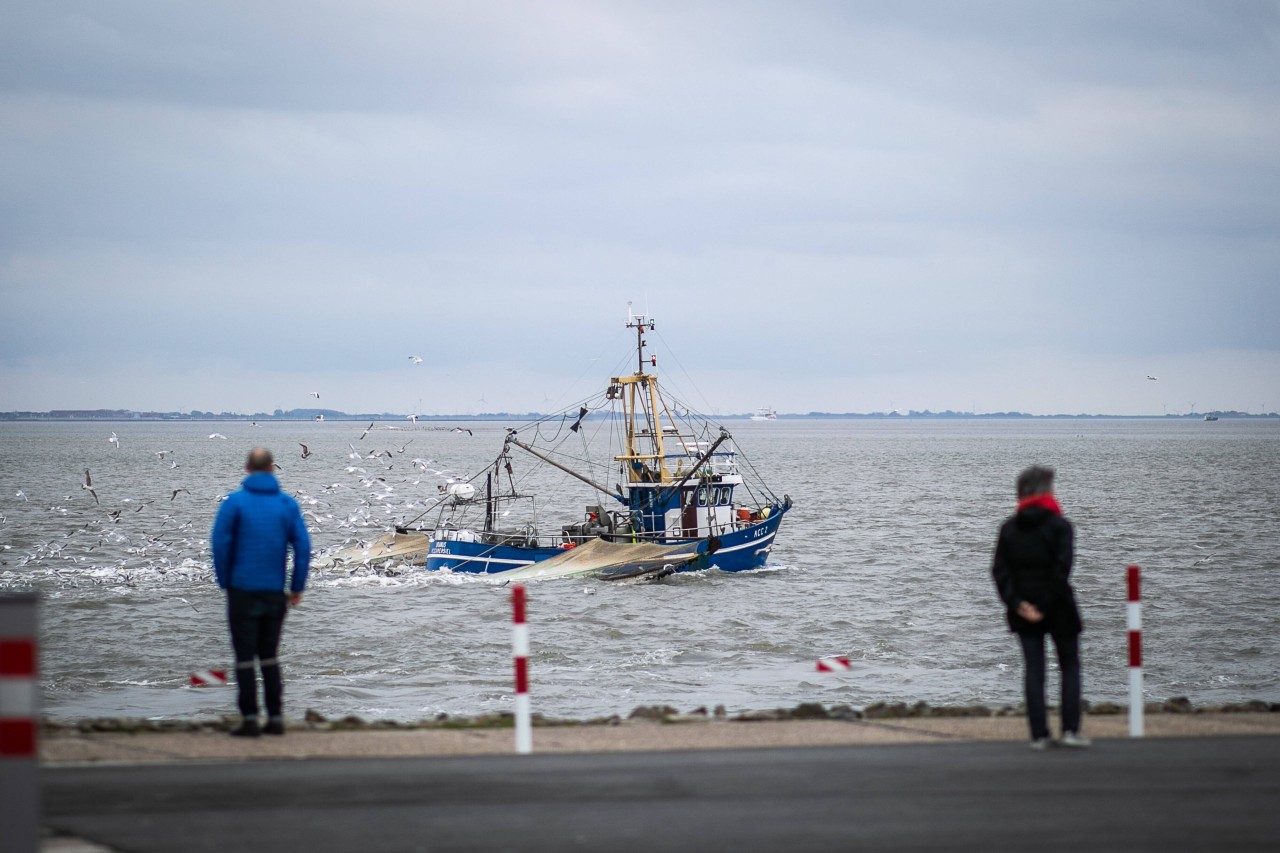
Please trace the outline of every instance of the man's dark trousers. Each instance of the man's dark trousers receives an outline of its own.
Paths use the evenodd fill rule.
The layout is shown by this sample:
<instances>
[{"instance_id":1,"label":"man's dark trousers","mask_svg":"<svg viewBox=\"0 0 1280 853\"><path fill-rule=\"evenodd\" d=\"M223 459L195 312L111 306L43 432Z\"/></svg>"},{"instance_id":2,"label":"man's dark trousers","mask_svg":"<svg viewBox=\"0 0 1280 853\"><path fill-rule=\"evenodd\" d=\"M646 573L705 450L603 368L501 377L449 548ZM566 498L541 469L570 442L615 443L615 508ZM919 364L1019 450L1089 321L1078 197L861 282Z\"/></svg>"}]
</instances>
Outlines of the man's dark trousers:
<instances>
[{"instance_id":1,"label":"man's dark trousers","mask_svg":"<svg viewBox=\"0 0 1280 853\"><path fill-rule=\"evenodd\" d=\"M287 598L284 592L258 592L233 589L227 591L228 618L235 657L239 710L244 718L255 718L258 712L255 665L255 657L262 672L266 710L269 717L280 717L282 713L282 680L277 654L283 623L287 610Z\"/></svg>"}]
</instances>

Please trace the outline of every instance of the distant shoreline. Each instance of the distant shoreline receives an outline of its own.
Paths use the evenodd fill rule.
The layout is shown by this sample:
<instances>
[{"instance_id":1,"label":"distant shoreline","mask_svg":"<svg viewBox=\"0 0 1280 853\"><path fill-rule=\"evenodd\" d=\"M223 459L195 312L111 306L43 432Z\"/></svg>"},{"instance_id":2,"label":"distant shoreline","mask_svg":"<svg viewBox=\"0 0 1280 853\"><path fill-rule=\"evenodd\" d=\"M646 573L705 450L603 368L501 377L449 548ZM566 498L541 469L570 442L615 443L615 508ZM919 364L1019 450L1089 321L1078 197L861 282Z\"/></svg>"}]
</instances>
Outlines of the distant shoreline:
<instances>
[{"instance_id":1,"label":"distant shoreline","mask_svg":"<svg viewBox=\"0 0 1280 853\"><path fill-rule=\"evenodd\" d=\"M410 421L411 415L396 413L348 413L331 410L292 410L287 412L246 414L226 412L218 413L194 410L190 413L101 409L97 410L0 411L0 422L311 422L322 416L324 421ZM912 410L905 413L897 412L882 413L830 412L778 413L777 420L866 420L889 421L954 420L1177 420L1203 421L1209 413L1221 420L1265 420L1280 419L1280 412L1256 413L1217 410L1207 413L1169 414L1160 415L1070 414L1039 415L1019 412L970 413L950 411L937 412ZM494 412L473 414L416 415L416 422L501 421L528 421L547 417L549 413L529 412ZM732 413L712 416L718 420L752 420L752 413Z\"/></svg>"}]
</instances>

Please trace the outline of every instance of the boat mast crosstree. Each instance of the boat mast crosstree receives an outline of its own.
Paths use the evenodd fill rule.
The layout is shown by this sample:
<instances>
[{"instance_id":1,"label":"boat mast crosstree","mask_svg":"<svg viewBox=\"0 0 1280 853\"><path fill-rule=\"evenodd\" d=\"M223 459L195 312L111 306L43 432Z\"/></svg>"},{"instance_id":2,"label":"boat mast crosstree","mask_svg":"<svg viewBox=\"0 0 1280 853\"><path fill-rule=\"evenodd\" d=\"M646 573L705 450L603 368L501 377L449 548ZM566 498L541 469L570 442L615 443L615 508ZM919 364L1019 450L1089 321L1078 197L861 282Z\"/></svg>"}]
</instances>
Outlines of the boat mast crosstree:
<instances>
[{"instance_id":1,"label":"boat mast crosstree","mask_svg":"<svg viewBox=\"0 0 1280 853\"><path fill-rule=\"evenodd\" d=\"M545 576L595 574L602 577L653 576L710 567L733 572L763 566L791 500L775 496L758 478L747 480L744 461L729 432L681 405L672 406L657 377L657 355L646 355L646 334L657 328L653 318L629 314L626 328L635 332L635 372L612 377L602 394L508 432L495 462L469 480L477 485L471 495L451 494L441 503L426 564L429 569L497 574L541 564L590 541L601 540L614 546L592 548L593 557L549 562ZM549 527L542 519L553 509L566 510L566 485L595 495L578 517ZM513 448L577 482L554 484L545 472L516 475Z\"/></svg>"}]
</instances>

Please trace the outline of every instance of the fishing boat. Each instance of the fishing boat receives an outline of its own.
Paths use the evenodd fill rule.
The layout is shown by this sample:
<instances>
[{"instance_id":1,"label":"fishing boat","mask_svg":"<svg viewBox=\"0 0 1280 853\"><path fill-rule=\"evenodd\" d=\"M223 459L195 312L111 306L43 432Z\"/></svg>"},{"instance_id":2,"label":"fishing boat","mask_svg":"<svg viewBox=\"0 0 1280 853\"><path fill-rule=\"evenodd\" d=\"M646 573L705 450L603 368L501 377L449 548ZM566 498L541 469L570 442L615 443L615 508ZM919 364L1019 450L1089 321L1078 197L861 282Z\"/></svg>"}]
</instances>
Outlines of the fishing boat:
<instances>
[{"instance_id":1,"label":"fishing boat","mask_svg":"<svg viewBox=\"0 0 1280 853\"><path fill-rule=\"evenodd\" d=\"M629 313L626 328L635 332L635 371L614 376L595 396L507 432L493 462L465 481L450 483L438 507L425 568L488 574L508 573L512 577L594 576L610 579L654 578L677 572L714 568L733 573L764 566L792 499L777 496L763 483L728 431L695 413L658 383L656 354L646 356L647 336L657 326L652 318Z\"/></svg>"},{"instance_id":2,"label":"fishing boat","mask_svg":"<svg viewBox=\"0 0 1280 853\"><path fill-rule=\"evenodd\" d=\"M771 407L763 407L750 417L752 421L771 421L777 419L777 412Z\"/></svg>"}]
</instances>

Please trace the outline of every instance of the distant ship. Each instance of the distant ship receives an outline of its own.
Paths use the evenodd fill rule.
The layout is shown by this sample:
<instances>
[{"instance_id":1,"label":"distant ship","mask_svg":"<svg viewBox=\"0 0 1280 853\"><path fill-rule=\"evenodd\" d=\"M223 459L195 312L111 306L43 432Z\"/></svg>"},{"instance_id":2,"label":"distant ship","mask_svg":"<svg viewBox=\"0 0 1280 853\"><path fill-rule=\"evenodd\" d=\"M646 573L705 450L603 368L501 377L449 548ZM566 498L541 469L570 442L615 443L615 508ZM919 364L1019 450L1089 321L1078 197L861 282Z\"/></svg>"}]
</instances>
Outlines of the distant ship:
<instances>
[{"instance_id":1,"label":"distant ship","mask_svg":"<svg viewBox=\"0 0 1280 853\"><path fill-rule=\"evenodd\" d=\"M1215 421L1219 420L1218 415L1211 413L1204 415L1204 421Z\"/></svg>"},{"instance_id":2,"label":"distant ship","mask_svg":"<svg viewBox=\"0 0 1280 853\"><path fill-rule=\"evenodd\" d=\"M764 407L757 410L757 412L751 416L751 420L756 421L771 421L777 419L777 414L775 410L770 407Z\"/></svg>"}]
</instances>

